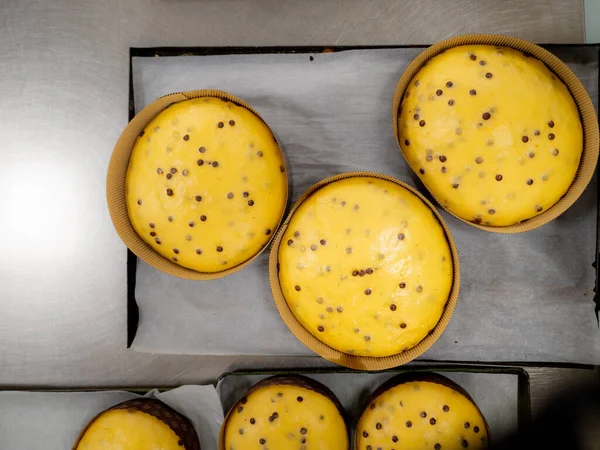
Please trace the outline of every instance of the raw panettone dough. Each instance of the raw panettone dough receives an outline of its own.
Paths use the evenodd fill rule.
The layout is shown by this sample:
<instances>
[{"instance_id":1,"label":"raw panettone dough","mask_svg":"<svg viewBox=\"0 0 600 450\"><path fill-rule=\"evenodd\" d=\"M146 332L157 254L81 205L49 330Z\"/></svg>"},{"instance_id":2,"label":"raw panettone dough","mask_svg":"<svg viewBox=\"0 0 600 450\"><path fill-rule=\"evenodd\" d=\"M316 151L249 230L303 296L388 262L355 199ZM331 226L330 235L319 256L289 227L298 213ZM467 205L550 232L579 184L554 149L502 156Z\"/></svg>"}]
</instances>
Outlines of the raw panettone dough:
<instances>
[{"instance_id":1,"label":"raw panettone dough","mask_svg":"<svg viewBox=\"0 0 600 450\"><path fill-rule=\"evenodd\" d=\"M564 195L571 184L578 168L583 146L583 133L578 109L566 86L539 60L516 50L493 46L472 45L452 48L432 58L413 78L405 92L398 121L400 145L410 165L441 204L457 216L473 223L494 226L513 225L537 215L550 208Z\"/></svg>"},{"instance_id":2,"label":"raw panettone dough","mask_svg":"<svg viewBox=\"0 0 600 450\"><path fill-rule=\"evenodd\" d=\"M489 439L487 426L484 418L476 406L460 392L442 384L425 381L411 381L390 388L373 399L360 418L356 434L356 450L424 449L437 450L481 449L487 447Z\"/></svg>"},{"instance_id":3,"label":"raw panettone dough","mask_svg":"<svg viewBox=\"0 0 600 450\"><path fill-rule=\"evenodd\" d=\"M251 258L262 249L270 239L282 217L287 196L287 179L282 155L271 132L261 119L246 108L215 98L199 98L174 104L157 115L142 132L133 149L126 181L126 193L129 216L135 231L158 253L182 266L201 272L218 272L235 266Z\"/></svg>"},{"instance_id":4,"label":"raw panettone dough","mask_svg":"<svg viewBox=\"0 0 600 450\"><path fill-rule=\"evenodd\" d=\"M443 312L453 281L453 267L449 245L442 226L430 208L414 194L396 183L369 177L353 177L330 183L309 196L296 210L282 239L279 251L279 279L283 294L291 310L299 322L318 339L333 348L349 354L378 357L393 355L415 346L436 326Z\"/></svg>"},{"instance_id":5,"label":"raw panettone dough","mask_svg":"<svg viewBox=\"0 0 600 450\"><path fill-rule=\"evenodd\" d=\"M175 450L185 450L185 446L180 446L180 439L170 427L152 415L139 411L133 411L125 409L117 409L104 412L94 420L85 432L77 446L77 450L146 450L150 449Z\"/></svg>"},{"instance_id":6,"label":"raw panettone dough","mask_svg":"<svg viewBox=\"0 0 600 450\"><path fill-rule=\"evenodd\" d=\"M225 449L230 450L301 449L308 450L348 450L348 432L342 416L335 403L326 396L311 389L289 384L279 385L275 382L253 391L234 406L225 425Z\"/></svg>"}]
</instances>

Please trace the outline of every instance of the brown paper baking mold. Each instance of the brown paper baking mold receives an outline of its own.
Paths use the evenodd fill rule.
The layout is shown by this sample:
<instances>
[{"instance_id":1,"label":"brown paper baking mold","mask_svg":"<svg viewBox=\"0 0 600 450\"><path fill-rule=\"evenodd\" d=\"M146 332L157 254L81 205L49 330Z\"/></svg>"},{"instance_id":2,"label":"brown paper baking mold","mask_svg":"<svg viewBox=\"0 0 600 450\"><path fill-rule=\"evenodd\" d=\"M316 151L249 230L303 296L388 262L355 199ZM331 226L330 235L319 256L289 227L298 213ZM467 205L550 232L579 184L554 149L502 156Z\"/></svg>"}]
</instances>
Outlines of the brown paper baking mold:
<instances>
[{"instance_id":1,"label":"brown paper baking mold","mask_svg":"<svg viewBox=\"0 0 600 450\"><path fill-rule=\"evenodd\" d=\"M127 247L138 257L153 267L170 275L189 280L209 280L221 278L234 273L251 263L270 245L276 233L272 233L271 239L253 257L234 267L214 273L200 272L179 265L164 257L153 249L136 233L129 219L125 196L126 176L132 151L137 138L151 120L170 105L195 98L206 97L213 97L227 100L245 108L252 112L267 125L273 136L282 155L287 184L286 199L284 203L288 204L291 189L290 187L289 164L281 143L265 121L252 107L238 97L219 90L195 90L170 94L159 98L147 106L134 117L124 129L114 148L109 164L106 183L107 202L111 219L118 234ZM285 207L275 230L279 227L285 216Z\"/></svg>"},{"instance_id":2,"label":"brown paper baking mold","mask_svg":"<svg viewBox=\"0 0 600 450\"><path fill-rule=\"evenodd\" d=\"M157 399L139 398L121 403L105 410L97 415L87 423L76 440L73 446L73 450L76 450L78 445L86 431L92 424L97 419L103 414L109 411L123 409L145 413L153 416L170 427L173 432L178 436L185 450L201 450L198 436L191 422L184 416Z\"/></svg>"},{"instance_id":3,"label":"brown paper baking mold","mask_svg":"<svg viewBox=\"0 0 600 450\"><path fill-rule=\"evenodd\" d=\"M362 411L357 423L357 425L370 404L374 402L378 397L390 389L405 383L414 382L427 382L439 384L449 388L460 394L472 403L483 418L484 424L486 428L488 439L487 446L491 443L492 437L490 428L488 422L476 403L464 388L448 378L436 373L431 372L429 373L405 373L397 375L385 382L375 389ZM359 450L357 444L356 438L354 444L354 450Z\"/></svg>"},{"instance_id":4,"label":"brown paper baking mold","mask_svg":"<svg viewBox=\"0 0 600 450\"><path fill-rule=\"evenodd\" d=\"M219 438L219 450L227 450L225 446L225 432L228 420L231 414L235 411L242 400L253 392L264 387L274 385L288 385L301 387L310 390L314 391L326 397L332 401L342 416L347 427L349 448L351 444L351 439L349 423L347 414L339 400L329 388L313 379L300 375L277 375L262 380L250 388L241 399L236 402L227 413L221 427Z\"/></svg>"},{"instance_id":5,"label":"brown paper baking mold","mask_svg":"<svg viewBox=\"0 0 600 450\"><path fill-rule=\"evenodd\" d=\"M290 330L300 341L317 354L330 361L343 366L357 370L370 371L384 370L405 364L421 355L435 343L447 326L453 313L458 298L460 281L460 270L458 252L450 231L439 213L431 203L420 193L412 187L396 179L383 174L368 172L349 172L327 178L309 188L296 202L276 236L271 249L269 260L269 275L271 288L275 303L282 318ZM286 301L279 282L279 264L278 257L281 241L294 213L303 201L319 189L333 182L353 177L370 177L395 183L413 193L429 207L443 228L451 251L453 268L453 284L445 308L439 321L430 334L415 346L403 352L385 357L370 357L351 355L334 349L319 340L301 325L293 314Z\"/></svg>"},{"instance_id":6,"label":"brown paper baking mold","mask_svg":"<svg viewBox=\"0 0 600 450\"><path fill-rule=\"evenodd\" d=\"M541 61L557 76L562 80L574 98L580 114L583 127L583 149L579 167L572 183L564 196L554 205L537 216L514 225L498 227L488 226L473 223L457 216L447 209L448 212L469 225L491 232L510 234L533 230L555 219L569 208L581 195L591 180L597 166L599 146L599 132L597 116L590 98L582 83L566 64L550 52L530 42L509 36L482 34L473 34L453 37L439 42L423 51L409 64L397 84L393 100L392 113L393 127L397 142L405 159L398 128L398 113L404 93L410 82L423 65L433 57L453 47L465 45L489 45L507 47L529 54ZM433 193L429 191L434 199ZM437 201L443 207L442 203Z\"/></svg>"}]
</instances>

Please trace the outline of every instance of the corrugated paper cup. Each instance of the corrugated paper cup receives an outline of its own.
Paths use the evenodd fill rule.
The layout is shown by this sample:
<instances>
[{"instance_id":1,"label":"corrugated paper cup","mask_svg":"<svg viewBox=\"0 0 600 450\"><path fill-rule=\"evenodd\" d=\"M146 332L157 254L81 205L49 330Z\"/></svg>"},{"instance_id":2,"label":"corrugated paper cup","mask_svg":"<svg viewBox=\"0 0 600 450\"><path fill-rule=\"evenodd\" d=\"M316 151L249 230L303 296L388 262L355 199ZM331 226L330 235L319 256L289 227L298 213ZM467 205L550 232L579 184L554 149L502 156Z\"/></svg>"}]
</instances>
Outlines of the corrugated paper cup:
<instances>
[{"instance_id":1,"label":"corrugated paper cup","mask_svg":"<svg viewBox=\"0 0 600 450\"><path fill-rule=\"evenodd\" d=\"M431 203L421 194L410 186L386 175L369 172L350 172L328 178L316 184L306 191L297 201L276 236L270 253L269 268L270 284L276 306L282 318L293 334L310 349L324 358L339 365L358 370L369 371L383 370L399 366L407 363L421 355L435 343L447 326L453 313L458 298L460 279L460 270L458 252L451 234L447 226L439 213ZM283 294L279 281L278 256L282 238L295 212L305 199L321 188L333 182L352 177L370 177L388 181L396 184L406 189L415 195L427 205L432 211L444 230L451 252L453 268L453 282L449 296L440 320L429 335L415 346L403 352L391 356L381 357L370 357L351 355L332 348L319 340L303 327L291 311Z\"/></svg>"},{"instance_id":2,"label":"corrugated paper cup","mask_svg":"<svg viewBox=\"0 0 600 450\"><path fill-rule=\"evenodd\" d=\"M517 233L532 230L545 224L556 218L569 208L581 195L591 180L595 170L598 159L599 143L599 131L597 117L591 100L583 85L577 77L561 60L551 53L536 45L526 41L508 36L481 34L473 34L454 37L440 42L426 49L412 61L402 75L397 85L393 100L392 114L394 131L398 144L403 152L398 126L399 109L406 89L413 78L425 63L433 57L451 48L464 45L489 45L507 47L529 54L541 61L557 76L562 80L570 92L579 110L583 129L583 150L578 170L572 183L566 193L557 203L540 214L517 224L506 226L488 226L474 223L463 219L448 211L463 222L486 231L508 234Z\"/></svg>"},{"instance_id":3,"label":"corrugated paper cup","mask_svg":"<svg viewBox=\"0 0 600 450\"><path fill-rule=\"evenodd\" d=\"M260 381L249 389L242 398L233 405L226 415L220 430L218 450L228 450L225 446L225 433L227 424L230 417L243 403L242 400L255 391L268 386L275 385L288 385L301 387L315 392L322 395L332 401L340 413L345 422L348 433L348 439L349 447L351 441L349 421L346 412L336 396L329 388L313 379L304 376L291 374L292 375L278 375L267 378Z\"/></svg>"},{"instance_id":4,"label":"corrugated paper cup","mask_svg":"<svg viewBox=\"0 0 600 450\"><path fill-rule=\"evenodd\" d=\"M168 406L157 399L139 398L140 399L129 400L107 409L91 419L81 432L73 446L73 450L76 450L85 433L92 424L96 420L103 414L110 411L124 409L130 411L135 411L144 413L153 416L171 428L175 434L179 437L181 444L188 450L200 450L200 444L198 436L192 424L189 419Z\"/></svg>"},{"instance_id":5,"label":"corrugated paper cup","mask_svg":"<svg viewBox=\"0 0 600 450\"><path fill-rule=\"evenodd\" d=\"M192 99L203 97L212 97L225 99L249 110L266 123L258 113L249 105L242 100L228 93L217 90L197 90L170 94L159 98L147 106L134 117L124 129L114 148L109 164L106 184L107 194L107 201L111 219L118 234L127 247L138 257L155 268L166 273L180 278L192 280L208 280L220 278L236 272L252 262L270 245L275 233L263 248L251 258L238 265L219 272L209 273L204 273L183 267L162 256L150 247L136 232L129 219L125 196L126 178L130 157L137 138L151 120L170 105ZM283 148L273 132L269 128L276 142L284 162L284 169L287 181L286 204L289 198L290 187L289 166ZM285 207L277 226L278 228L285 215Z\"/></svg>"}]
</instances>

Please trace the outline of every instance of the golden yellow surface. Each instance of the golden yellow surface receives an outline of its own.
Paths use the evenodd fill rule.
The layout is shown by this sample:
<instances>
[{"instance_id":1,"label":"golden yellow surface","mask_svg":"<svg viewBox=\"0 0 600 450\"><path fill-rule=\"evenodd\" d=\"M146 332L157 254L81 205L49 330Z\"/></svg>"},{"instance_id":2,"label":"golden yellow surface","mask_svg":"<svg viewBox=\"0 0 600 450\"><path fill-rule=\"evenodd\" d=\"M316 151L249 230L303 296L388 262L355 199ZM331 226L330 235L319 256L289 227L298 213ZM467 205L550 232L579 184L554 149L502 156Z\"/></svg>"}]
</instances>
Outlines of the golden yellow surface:
<instances>
[{"instance_id":1,"label":"golden yellow surface","mask_svg":"<svg viewBox=\"0 0 600 450\"><path fill-rule=\"evenodd\" d=\"M460 393L446 386L430 382L410 382L393 387L374 399L364 412L358 423L356 434L356 450L424 449L437 450L481 449L487 447L489 438L483 417L475 405Z\"/></svg>"},{"instance_id":2,"label":"golden yellow surface","mask_svg":"<svg viewBox=\"0 0 600 450\"><path fill-rule=\"evenodd\" d=\"M539 60L508 48L476 45L455 47L431 59L415 76L407 89L398 122L401 147L410 165L434 195L449 211L466 220L492 226L512 225L537 215L553 206L566 192L573 180L578 168L583 146L582 126L576 105L565 85Z\"/></svg>"},{"instance_id":3,"label":"golden yellow surface","mask_svg":"<svg viewBox=\"0 0 600 450\"><path fill-rule=\"evenodd\" d=\"M174 104L156 116L147 126L133 148L126 180L126 194L129 217L136 232L158 253L182 266L202 272L218 272L235 266L251 258L269 241L283 215L287 193L287 180L282 156L271 132L259 118L247 109L217 98L200 98Z\"/></svg>"},{"instance_id":4,"label":"golden yellow surface","mask_svg":"<svg viewBox=\"0 0 600 450\"><path fill-rule=\"evenodd\" d=\"M334 403L326 397L309 389L288 385L270 385L256 390L235 406L226 423L225 438L225 449L230 450L300 449L307 450L348 450L348 433L343 418Z\"/></svg>"},{"instance_id":5,"label":"golden yellow surface","mask_svg":"<svg viewBox=\"0 0 600 450\"><path fill-rule=\"evenodd\" d=\"M179 438L170 427L153 416L142 412L119 409L105 412L93 421L84 434L78 445L76 450L147 450L151 449L172 450L185 450L183 446L179 446Z\"/></svg>"},{"instance_id":6,"label":"golden yellow surface","mask_svg":"<svg viewBox=\"0 0 600 450\"><path fill-rule=\"evenodd\" d=\"M453 278L453 269L450 251L443 229L431 210L415 195L395 183L374 178L354 177L331 183L312 194L295 212L282 240L279 251L280 283L285 299L296 318L310 333L331 347L346 353L364 356L387 356L399 353L418 344L438 323L449 295Z\"/></svg>"}]
</instances>

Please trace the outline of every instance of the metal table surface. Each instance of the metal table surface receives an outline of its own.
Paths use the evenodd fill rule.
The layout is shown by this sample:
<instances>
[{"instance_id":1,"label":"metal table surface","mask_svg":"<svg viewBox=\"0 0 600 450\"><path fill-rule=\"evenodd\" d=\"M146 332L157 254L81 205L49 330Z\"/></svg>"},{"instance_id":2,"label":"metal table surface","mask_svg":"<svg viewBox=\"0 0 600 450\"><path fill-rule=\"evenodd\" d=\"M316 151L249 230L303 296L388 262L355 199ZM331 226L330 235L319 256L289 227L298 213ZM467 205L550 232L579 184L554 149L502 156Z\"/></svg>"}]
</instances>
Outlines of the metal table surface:
<instances>
[{"instance_id":1,"label":"metal table surface","mask_svg":"<svg viewBox=\"0 0 600 450\"><path fill-rule=\"evenodd\" d=\"M452 2L441 0L327 0L190 0L70 1L0 0L0 386L128 386L171 385L212 381L222 372L237 368L291 367L327 365L315 358L209 357L140 354L126 349L126 250L111 225L105 201L105 172L114 143L128 120L128 47L166 46L412 44L432 43L450 35L471 32L505 33L542 43L581 43L585 39L582 0L555 0L537 3L524 0L463 0ZM553 383L562 384L566 373L590 376L590 371L534 370L531 376L540 377L537 389L541 402Z\"/></svg>"}]
</instances>

